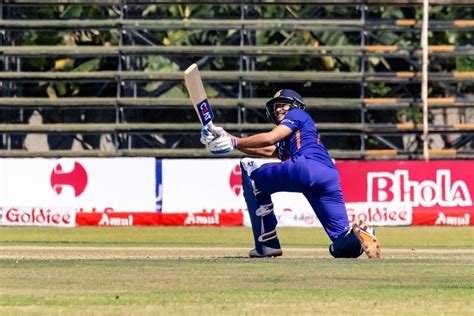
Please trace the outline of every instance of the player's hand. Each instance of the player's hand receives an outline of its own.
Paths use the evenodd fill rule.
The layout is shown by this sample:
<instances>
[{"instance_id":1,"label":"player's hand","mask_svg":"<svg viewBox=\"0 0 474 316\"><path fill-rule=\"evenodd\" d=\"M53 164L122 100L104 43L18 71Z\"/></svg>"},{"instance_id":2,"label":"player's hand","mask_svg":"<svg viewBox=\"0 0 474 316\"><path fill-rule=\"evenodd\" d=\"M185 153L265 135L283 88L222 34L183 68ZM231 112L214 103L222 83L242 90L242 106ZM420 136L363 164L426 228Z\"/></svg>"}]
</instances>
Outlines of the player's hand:
<instances>
[{"instance_id":1,"label":"player's hand","mask_svg":"<svg viewBox=\"0 0 474 316\"><path fill-rule=\"evenodd\" d=\"M214 135L205 127L202 127L201 130L200 142L204 145L207 146L215 139L218 137Z\"/></svg>"},{"instance_id":2,"label":"player's hand","mask_svg":"<svg viewBox=\"0 0 474 316\"><path fill-rule=\"evenodd\" d=\"M230 152L235 148L237 147L237 142L236 138L231 135L226 135L218 137L209 143L208 148L209 151L214 154L224 154Z\"/></svg>"},{"instance_id":3,"label":"player's hand","mask_svg":"<svg viewBox=\"0 0 474 316\"><path fill-rule=\"evenodd\" d=\"M211 122L206 125L207 130L213 134L213 135L218 136L225 136L226 134L225 130L221 127L216 126Z\"/></svg>"},{"instance_id":4,"label":"player's hand","mask_svg":"<svg viewBox=\"0 0 474 316\"><path fill-rule=\"evenodd\" d=\"M225 136L226 134L225 130L221 127L215 126L212 122L201 128L201 133L200 142L204 145L208 146L211 142L220 136Z\"/></svg>"}]
</instances>

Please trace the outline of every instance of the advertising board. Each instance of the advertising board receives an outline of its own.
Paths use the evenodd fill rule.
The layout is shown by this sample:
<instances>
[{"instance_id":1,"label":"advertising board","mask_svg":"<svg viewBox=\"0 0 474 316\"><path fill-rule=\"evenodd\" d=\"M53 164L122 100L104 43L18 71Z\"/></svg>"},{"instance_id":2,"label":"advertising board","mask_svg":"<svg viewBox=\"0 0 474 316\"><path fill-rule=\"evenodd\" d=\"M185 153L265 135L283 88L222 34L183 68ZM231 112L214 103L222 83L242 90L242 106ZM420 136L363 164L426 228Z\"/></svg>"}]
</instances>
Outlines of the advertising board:
<instances>
[{"instance_id":1,"label":"advertising board","mask_svg":"<svg viewBox=\"0 0 474 316\"><path fill-rule=\"evenodd\" d=\"M35 159L0 159L0 206L12 206L54 208L72 208L79 212L120 212L125 211L156 212L155 177L155 159L151 158L73 158L51 159L33 158Z\"/></svg>"},{"instance_id":2,"label":"advertising board","mask_svg":"<svg viewBox=\"0 0 474 316\"><path fill-rule=\"evenodd\" d=\"M341 175L341 183L346 203L349 220L363 219L370 224L378 226L415 225L435 225L436 221L440 224L473 222L466 220L474 215L472 200L474 184L474 172L465 172L474 169L474 161L434 161L430 162L394 161L363 162L359 161L342 161L335 164ZM162 209L164 213L186 212L197 213L247 213L242 191L241 172L238 159L194 159L190 160L168 159L162 161L163 180ZM283 192L274 194L275 213L281 226L321 226L305 197L301 194ZM459 220L452 219L449 214L455 210L462 212L454 216ZM423 214L428 214L433 220L426 222L423 218ZM275 160L261 160L262 163ZM249 224L247 216L244 223Z\"/></svg>"},{"instance_id":3,"label":"advertising board","mask_svg":"<svg viewBox=\"0 0 474 316\"><path fill-rule=\"evenodd\" d=\"M364 208L372 207L383 204L395 211L406 211L412 213L411 224L416 225L473 225L471 218L474 216L473 198L474 194L474 161L383 161L371 162L350 161L337 163L341 178L341 182L345 198L349 205L357 206L362 204Z\"/></svg>"}]
</instances>

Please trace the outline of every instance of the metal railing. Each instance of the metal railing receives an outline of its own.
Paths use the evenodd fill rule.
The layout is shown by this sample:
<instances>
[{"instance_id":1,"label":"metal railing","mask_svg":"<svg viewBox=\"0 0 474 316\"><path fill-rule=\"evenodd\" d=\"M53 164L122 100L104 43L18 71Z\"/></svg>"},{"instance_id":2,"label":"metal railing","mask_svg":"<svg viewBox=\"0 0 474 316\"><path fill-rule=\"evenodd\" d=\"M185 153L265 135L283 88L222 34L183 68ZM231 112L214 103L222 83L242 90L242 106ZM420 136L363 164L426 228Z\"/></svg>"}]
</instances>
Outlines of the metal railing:
<instances>
[{"instance_id":1,"label":"metal railing","mask_svg":"<svg viewBox=\"0 0 474 316\"><path fill-rule=\"evenodd\" d=\"M240 16L230 19L181 18L139 19L129 13L131 4L144 5L151 4L174 5L176 1L119 1L109 0L87 1L50 1L6 0L0 6L2 14L0 21L3 45L0 49L0 80L3 96L0 100L0 112L4 112L0 126L4 149L0 154L5 156L124 155L171 156L184 157L207 156L197 141L198 124L183 123L183 119L193 120L190 103L184 96L173 98L166 95L173 89L182 90L182 70L194 61L204 68L201 73L207 87L218 94L211 99L211 104L227 118L221 123L231 131L244 135L269 129L271 125L263 123L262 106L272 90L287 83L293 88L314 86L317 93L304 96L309 109L318 115L317 125L324 138L347 136L358 140L343 150L329 144L330 151L337 158L375 159L398 158L421 159L421 148L408 149L404 144L406 136L419 137L422 131L418 123L397 124L375 113L405 110L420 111L422 104L418 89L421 82L421 49L419 45L389 44L381 43L378 32L386 30L418 37L421 29L421 19L387 19L368 17L372 6L384 5L418 7L423 1L341 1L229 1L225 3L240 6ZM428 99L429 111L453 109L466 111L474 107L473 95L459 90L459 84L471 84L474 80L474 71L453 69L446 71L432 69L429 75L430 84L443 92ZM64 135L86 134L111 135L113 148L105 153L95 148L70 153L66 150L42 150L31 152L19 149L9 138L24 139L27 134L45 134ZM113 46L18 46L25 33L32 30L40 32L64 30L79 31L92 29L119 32L119 41ZM256 19L249 13L253 6L268 6L276 3L290 6L295 4L321 6L336 4L352 7L360 13L360 18L336 19L307 17L286 19ZM470 121L462 121L452 124L429 123L428 134L451 139L445 148L430 150L434 158L474 158L472 147L473 129ZM32 19L18 15L19 10L27 5L40 6L59 4L115 7L119 15L106 19ZM308 43L304 45L256 45L255 36L261 32L346 32L358 38L358 45L319 45ZM313 60L325 58L351 58L356 60L357 70L326 71L309 67L304 70L263 69L258 60L261 56L275 59L295 57ZM114 61L115 69L96 71L31 71L25 65L37 58L50 58L58 60L98 58ZM155 34L179 30L204 32L221 30L232 33L220 45L168 46ZM34 85L52 85L56 83L100 87L85 97L47 98L24 93ZM430 19L429 29L433 32L474 32L474 17L461 19L443 20ZM473 46L429 45L429 56L433 59L453 59L473 56ZM94 110L111 110L103 121L75 118L63 121L55 111ZM143 59L152 56L164 57L178 66L179 70L151 71L143 68ZM222 57L235 58L234 69L210 70L209 61ZM354 117L345 122L331 122L335 111L354 112ZM33 111L39 112L47 120L39 125L28 124L26 117ZM375 58L389 66L384 70L369 71L368 61ZM370 85L382 85L391 91L382 98L371 93ZM431 5L474 5L470 1L431 1ZM149 123L151 110L165 117L157 122ZM179 1L180 5L207 5L207 1ZM403 65L403 70L390 71L391 60ZM317 89L332 84L332 90L323 96ZM151 93L144 87L150 84L159 84ZM350 97L338 93L339 87L350 92ZM101 115L87 114L100 120ZM325 111L332 113L327 115L318 116Z\"/></svg>"}]
</instances>

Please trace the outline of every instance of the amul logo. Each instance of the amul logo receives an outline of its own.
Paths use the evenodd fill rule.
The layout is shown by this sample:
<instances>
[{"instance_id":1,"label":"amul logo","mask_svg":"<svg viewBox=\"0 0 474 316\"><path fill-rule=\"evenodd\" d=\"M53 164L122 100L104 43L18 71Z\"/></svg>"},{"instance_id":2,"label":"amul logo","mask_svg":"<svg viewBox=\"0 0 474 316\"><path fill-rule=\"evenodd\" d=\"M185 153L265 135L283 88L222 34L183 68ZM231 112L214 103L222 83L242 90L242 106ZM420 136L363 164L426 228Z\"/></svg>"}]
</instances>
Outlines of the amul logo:
<instances>
[{"instance_id":1,"label":"amul logo","mask_svg":"<svg viewBox=\"0 0 474 316\"><path fill-rule=\"evenodd\" d=\"M466 226L470 225L470 215L467 213L464 214L464 216L448 216L446 215L442 212L440 212L436 221L435 220L435 225L445 225L462 226Z\"/></svg>"},{"instance_id":2,"label":"amul logo","mask_svg":"<svg viewBox=\"0 0 474 316\"><path fill-rule=\"evenodd\" d=\"M101 219L98 224L100 226L133 226L133 215L131 214L125 217L121 216L122 217L115 217L114 218L112 214L103 213Z\"/></svg>"},{"instance_id":3,"label":"amul logo","mask_svg":"<svg viewBox=\"0 0 474 316\"><path fill-rule=\"evenodd\" d=\"M240 164L236 164L232 170L230 174L229 181L230 187L236 196L239 196L242 190L242 184L241 171Z\"/></svg>"},{"instance_id":4,"label":"amul logo","mask_svg":"<svg viewBox=\"0 0 474 316\"><path fill-rule=\"evenodd\" d=\"M53 168L50 179L51 186L54 191L59 195L61 195L64 186L69 186L73 188L75 197L77 197L83 193L87 185L88 181L88 177L87 173L85 169L79 162L75 162L72 170L68 172L64 172L61 163L58 163L55 168Z\"/></svg>"},{"instance_id":5,"label":"amul logo","mask_svg":"<svg viewBox=\"0 0 474 316\"><path fill-rule=\"evenodd\" d=\"M219 215L218 213L210 214L197 214L189 213L187 217L184 222L184 225L219 225L220 223L219 219Z\"/></svg>"},{"instance_id":6,"label":"amul logo","mask_svg":"<svg viewBox=\"0 0 474 316\"><path fill-rule=\"evenodd\" d=\"M446 207L463 206L472 206L472 200L467 185L463 180L451 181L451 170L437 170L436 175L436 181L427 180L421 181L414 181L409 179L409 174L408 170L395 170L394 173L386 172L372 172L367 174L367 201L372 202L398 202L405 203L411 206L417 206L430 207L437 205Z\"/></svg>"}]
</instances>

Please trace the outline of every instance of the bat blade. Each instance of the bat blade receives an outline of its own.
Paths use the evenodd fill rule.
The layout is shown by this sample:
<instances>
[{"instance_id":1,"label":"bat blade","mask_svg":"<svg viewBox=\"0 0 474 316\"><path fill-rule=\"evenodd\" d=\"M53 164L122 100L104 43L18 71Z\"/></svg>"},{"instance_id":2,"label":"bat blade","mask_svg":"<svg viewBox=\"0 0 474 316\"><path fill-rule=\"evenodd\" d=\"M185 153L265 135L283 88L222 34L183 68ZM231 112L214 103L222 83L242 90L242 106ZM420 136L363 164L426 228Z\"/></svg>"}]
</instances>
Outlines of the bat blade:
<instances>
[{"instance_id":1,"label":"bat blade","mask_svg":"<svg viewBox=\"0 0 474 316\"><path fill-rule=\"evenodd\" d=\"M197 64L193 64L185 70L184 75L185 85L187 89L192 103L201 122L203 126L205 126L214 120L214 116L211 105L209 103L202 81Z\"/></svg>"}]
</instances>

